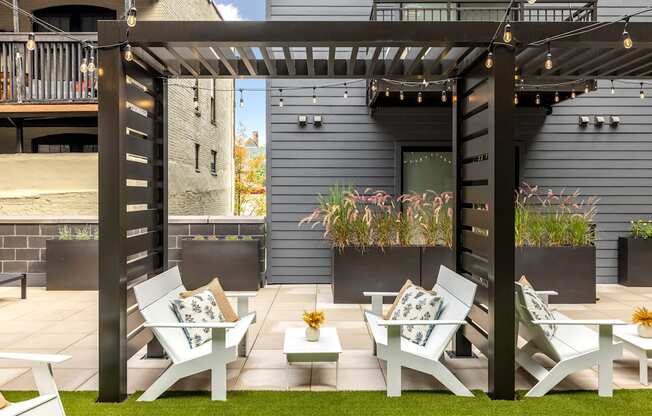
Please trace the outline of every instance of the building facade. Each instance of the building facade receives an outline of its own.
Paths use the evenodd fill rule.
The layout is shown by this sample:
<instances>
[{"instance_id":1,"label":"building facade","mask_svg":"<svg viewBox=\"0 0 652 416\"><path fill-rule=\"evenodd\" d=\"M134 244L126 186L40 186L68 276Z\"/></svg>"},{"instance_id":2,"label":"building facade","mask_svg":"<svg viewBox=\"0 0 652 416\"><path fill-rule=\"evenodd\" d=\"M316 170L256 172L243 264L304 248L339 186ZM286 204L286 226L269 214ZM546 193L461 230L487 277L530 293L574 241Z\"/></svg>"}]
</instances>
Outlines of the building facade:
<instances>
[{"instance_id":1,"label":"building facade","mask_svg":"<svg viewBox=\"0 0 652 416\"><path fill-rule=\"evenodd\" d=\"M2 54L0 109L0 196L0 216L30 215L97 215L97 88L93 75L75 70L84 59L91 60L87 52L80 48L79 42L51 33L22 14L15 15L9 7L0 6L0 38ZM174 80L169 83L168 97L169 139L169 215L228 215L232 213L233 190L234 96L232 80ZM19 0L20 8L80 39L96 42L96 21L123 18L126 1L77 1ZM141 0L136 2L139 20L222 20L213 1ZM28 32L35 32L38 47L29 55L24 47Z\"/></svg>"},{"instance_id":2,"label":"building facade","mask_svg":"<svg viewBox=\"0 0 652 416\"><path fill-rule=\"evenodd\" d=\"M283 92L284 106L278 107L279 89L300 85L309 87L324 84L323 80L269 81L267 146L268 174L268 281L274 283L330 283L332 270L330 246L319 228L299 227L299 221L316 207L317 196L335 184L354 185L361 191L367 188L382 189L394 194L408 191L405 177L416 172L405 167L405 161L430 154L446 157L452 150L451 105L429 105L428 100L439 100L438 94L426 95L424 105L417 105L412 91L410 107L379 103L372 109L369 104L367 83L348 79L348 98L344 98L342 86L317 88L317 102L313 103L311 89ZM613 284L617 279L617 237L628 234L631 220L649 217L652 210L652 101L639 99L639 84L631 80L627 83L616 83L615 94L610 93L610 82L600 82L597 90L546 108L519 108L516 123L517 179L555 191L580 189L583 195L599 197L596 223L598 238L596 245L596 282ZM374 17L372 0L267 0L267 20L367 20ZM386 19L436 20L445 20L442 14L429 14L416 10L445 8L445 3L416 1L412 2L383 2L390 7L403 7L414 10L410 15L394 11L384 15ZM637 0L600 0L597 4L597 20L610 20L622 14L623 7L634 11L647 6ZM483 11L458 11L446 18L458 16L463 20L483 20ZM618 126L598 125L592 121L595 115L607 118L611 115L619 116L621 121ZM585 126L578 125L579 116L588 116L592 122ZM299 115L306 115L309 122L303 127L296 122ZM320 115L323 122L319 127L309 121ZM430 173L443 168L433 163Z\"/></svg>"}]
</instances>

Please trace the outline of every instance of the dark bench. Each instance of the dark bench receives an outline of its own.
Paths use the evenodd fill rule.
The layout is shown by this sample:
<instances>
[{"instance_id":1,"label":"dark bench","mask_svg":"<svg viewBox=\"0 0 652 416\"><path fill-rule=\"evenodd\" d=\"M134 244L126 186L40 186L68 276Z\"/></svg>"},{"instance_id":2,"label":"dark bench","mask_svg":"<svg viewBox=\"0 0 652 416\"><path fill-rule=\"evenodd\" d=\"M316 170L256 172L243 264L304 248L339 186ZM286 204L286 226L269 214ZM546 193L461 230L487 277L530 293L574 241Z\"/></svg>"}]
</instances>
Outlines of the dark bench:
<instances>
[{"instance_id":1,"label":"dark bench","mask_svg":"<svg viewBox=\"0 0 652 416\"><path fill-rule=\"evenodd\" d=\"M27 294L27 275L24 273L2 273L0 276L0 284L4 284L13 282L19 280L21 281L21 298L26 300Z\"/></svg>"}]
</instances>

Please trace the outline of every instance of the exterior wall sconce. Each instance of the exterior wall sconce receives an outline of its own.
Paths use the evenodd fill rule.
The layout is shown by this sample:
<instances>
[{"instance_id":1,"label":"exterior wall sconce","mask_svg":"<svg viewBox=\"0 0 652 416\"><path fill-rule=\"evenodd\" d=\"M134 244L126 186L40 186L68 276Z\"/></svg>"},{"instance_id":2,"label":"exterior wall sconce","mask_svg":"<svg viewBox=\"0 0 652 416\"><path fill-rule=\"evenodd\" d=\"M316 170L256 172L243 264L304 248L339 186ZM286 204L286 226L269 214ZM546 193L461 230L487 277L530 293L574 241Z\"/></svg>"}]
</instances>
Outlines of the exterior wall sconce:
<instances>
[{"instance_id":1,"label":"exterior wall sconce","mask_svg":"<svg viewBox=\"0 0 652 416\"><path fill-rule=\"evenodd\" d=\"M597 116L597 114L594 118L594 122L595 126L600 127L602 127L603 126L605 122L605 118L602 116Z\"/></svg>"},{"instance_id":2,"label":"exterior wall sconce","mask_svg":"<svg viewBox=\"0 0 652 416\"><path fill-rule=\"evenodd\" d=\"M318 128L322 126L323 122L322 116L320 115L315 115L313 119L314 128L315 127L317 127Z\"/></svg>"},{"instance_id":3,"label":"exterior wall sconce","mask_svg":"<svg viewBox=\"0 0 652 416\"><path fill-rule=\"evenodd\" d=\"M586 127L589 123L589 117L587 116L579 116L579 118L578 123L580 127Z\"/></svg>"},{"instance_id":4,"label":"exterior wall sconce","mask_svg":"<svg viewBox=\"0 0 652 416\"><path fill-rule=\"evenodd\" d=\"M615 127L619 125L620 123L620 118L619 116L611 115L609 117L609 124L613 127Z\"/></svg>"},{"instance_id":5,"label":"exterior wall sconce","mask_svg":"<svg viewBox=\"0 0 652 416\"><path fill-rule=\"evenodd\" d=\"M305 127L307 124L307 116L305 115L299 115L298 118L298 123L300 127Z\"/></svg>"}]
</instances>

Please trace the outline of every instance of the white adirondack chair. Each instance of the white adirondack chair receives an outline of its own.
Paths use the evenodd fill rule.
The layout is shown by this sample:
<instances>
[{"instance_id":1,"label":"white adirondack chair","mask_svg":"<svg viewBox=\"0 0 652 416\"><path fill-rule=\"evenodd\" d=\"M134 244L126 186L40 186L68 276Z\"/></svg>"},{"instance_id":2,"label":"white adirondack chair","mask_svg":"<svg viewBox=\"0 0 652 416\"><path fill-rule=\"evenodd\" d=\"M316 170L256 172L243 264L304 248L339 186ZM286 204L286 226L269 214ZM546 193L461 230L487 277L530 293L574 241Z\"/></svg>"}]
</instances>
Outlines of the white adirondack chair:
<instances>
[{"instance_id":1,"label":"white adirondack chair","mask_svg":"<svg viewBox=\"0 0 652 416\"><path fill-rule=\"evenodd\" d=\"M540 397L544 395L569 375L578 371L598 366L599 387L598 392L600 396L609 397L613 396L613 360L622 357L623 347L621 343L613 343L613 325L626 325L624 321L604 319L588 320L572 320L556 310L551 311L555 320L534 320L526 306L521 284L516 282L516 312L519 325L519 336L527 341L523 347L517 349L516 356L517 364L539 381L525 396L532 397ZM538 353L544 354L556 363L552 369L547 370L532 357ZM554 337L548 338L540 326L550 324L557 325ZM555 295L555 292L537 292L547 304L547 296ZM598 326L598 333L586 326Z\"/></svg>"},{"instance_id":2,"label":"white adirondack chair","mask_svg":"<svg viewBox=\"0 0 652 416\"><path fill-rule=\"evenodd\" d=\"M418 321L386 320L382 319L382 310L383 298L397 296L398 292L364 292L364 295L372 297L372 310L364 313L375 342L377 357L387 362L387 397L397 397L401 395L401 368L405 367L430 374L452 392L460 396L474 396L442 362L445 357L445 350L461 325L465 325L467 316L473 303L477 285L445 267L441 266L434 289L443 301L443 309L438 319L430 321ZM420 346L402 338L400 334L401 325L435 325L425 346Z\"/></svg>"},{"instance_id":3,"label":"white adirondack chair","mask_svg":"<svg viewBox=\"0 0 652 416\"><path fill-rule=\"evenodd\" d=\"M0 359L5 360L13 360L26 362L31 364L32 371L39 394L36 398L17 403L12 404L0 411L0 416L65 416L65 413L54 378L52 370L52 364L57 364L65 361L71 358L70 356L58 355L45 355L14 353L4 353L0 352Z\"/></svg>"},{"instance_id":4,"label":"white adirondack chair","mask_svg":"<svg viewBox=\"0 0 652 416\"><path fill-rule=\"evenodd\" d=\"M242 354L246 348L246 332L255 319L255 313L248 314L248 298L255 296L255 292L229 292L226 296L238 298L238 312L240 320L233 323L180 323L171 306L170 301L179 297L179 293L186 290L182 283L178 268L174 267L151 279L144 281L133 288L139 309L145 320L144 326L150 328L164 349L171 362L171 364L159 378L140 396L139 401L151 401L156 399L178 380L211 369L211 380L212 400L226 400L227 380L227 364L237 359L239 349ZM183 329L184 328L212 328L212 341L196 348L191 348Z\"/></svg>"}]
</instances>

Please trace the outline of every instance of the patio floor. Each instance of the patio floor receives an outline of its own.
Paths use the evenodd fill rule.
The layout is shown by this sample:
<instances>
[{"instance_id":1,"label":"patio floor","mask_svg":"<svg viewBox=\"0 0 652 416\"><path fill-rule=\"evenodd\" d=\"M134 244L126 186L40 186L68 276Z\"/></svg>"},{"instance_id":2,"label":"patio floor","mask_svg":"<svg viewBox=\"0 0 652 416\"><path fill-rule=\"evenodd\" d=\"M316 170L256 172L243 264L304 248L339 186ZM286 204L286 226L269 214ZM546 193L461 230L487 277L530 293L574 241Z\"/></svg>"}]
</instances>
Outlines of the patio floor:
<instances>
[{"instance_id":1,"label":"patio floor","mask_svg":"<svg viewBox=\"0 0 652 416\"><path fill-rule=\"evenodd\" d=\"M335 390L335 366L330 364L293 365L288 372L282 351L284 330L289 327L304 327L300 317L304 310L316 308L326 311L327 325L336 327L343 347L337 387L341 390L385 390L385 364L372 356L372 340L363 319L364 305L334 305L329 285L283 285L263 288L252 303L259 319L249 334L250 355L230 364L229 388L237 390L285 390L289 384L290 390ZM73 359L55 368L55 376L61 390L98 390L97 292L48 292L40 288L30 288L27 300L19 300L19 288L1 287L0 292L0 350L11 352L59 353L71 355ZM635 306L652 307L652 288L628 288L616 285L598 285L599 303L592 305L554 305L571 318L612 318L628 320ZM129 392L145 390L158 376L166 366L165 360L142 360L139 354L129 362ZM446 361L460 380L471 389L486 389L487 361L481 357ZM0 360L0 390L33 390L35 386L27 368L12 367L15 363ZM617 388L644 388L639 384L638 363L630 353L626 352L624 358L615 364L614 383ZM403 388L411 390L441 389L432 377L404 369ZM594 371L588 370L569 377L560 385L559 389L597 389L597 377ZM204 373L185 379L174 387L180 390L209 390L210 374ZM528 389L534 381L519 369L516 388Z\"/></svg>"}]
</instances>

